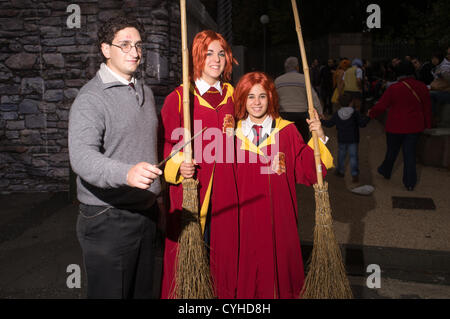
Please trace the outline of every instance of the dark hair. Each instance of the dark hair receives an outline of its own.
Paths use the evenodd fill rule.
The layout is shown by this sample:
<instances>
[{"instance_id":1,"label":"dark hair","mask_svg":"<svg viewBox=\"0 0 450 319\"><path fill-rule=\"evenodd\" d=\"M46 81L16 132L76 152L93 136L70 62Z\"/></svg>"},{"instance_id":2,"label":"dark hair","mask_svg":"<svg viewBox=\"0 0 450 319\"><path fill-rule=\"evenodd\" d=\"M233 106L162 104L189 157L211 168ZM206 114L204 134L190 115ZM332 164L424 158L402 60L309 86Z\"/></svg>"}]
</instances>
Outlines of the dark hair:
<instances>
[{"instance_id":1,"label":"dark hair","mask_svg":"<svg viewBox=\"0 0 450 319\"><path fill-rule=\"evenodd\" d=\"M397 77L403 76L414 75L415 73L415 69L412 63L406 60L402 60L399 65L395 67L394 71Z\"/></svg>"},{"instance_id":2,"label":"dark hair","mask_svg":"<svg viewBox=\"0 0 450 319\"><path fill-rule=\"evenodd\" d=\"M352 101L352 99L353 99L351 95L347 93L343 93L338 99L339 105L342 107L348 107Z\"/></svg>"},{"instance_id":3,"label":"dark hair","mask_svg":"<svg viewBox=\"0 0 450 319\"><path fill-rule=\"evenodd\" d=\"M444 57L443 53L439 52L436 52L432 54L432 58L435 57L439 60L439 64L440 63L443 61Z\"/></svg>"},{"instance_id":4,"label":"dark hair","mask_svg":"<svg viewBox=\"0 0 450 319\"><path fill-rule=\"evenodd\" d=\"M117 32L128 27L132 27L138 30L142 37L144 33L144 28L142 23L135 19L123 16L118 16L110 19L99 28L98 33L98 43L101 50L102 43L111 44Z\"/></svg>"}]
</instances>

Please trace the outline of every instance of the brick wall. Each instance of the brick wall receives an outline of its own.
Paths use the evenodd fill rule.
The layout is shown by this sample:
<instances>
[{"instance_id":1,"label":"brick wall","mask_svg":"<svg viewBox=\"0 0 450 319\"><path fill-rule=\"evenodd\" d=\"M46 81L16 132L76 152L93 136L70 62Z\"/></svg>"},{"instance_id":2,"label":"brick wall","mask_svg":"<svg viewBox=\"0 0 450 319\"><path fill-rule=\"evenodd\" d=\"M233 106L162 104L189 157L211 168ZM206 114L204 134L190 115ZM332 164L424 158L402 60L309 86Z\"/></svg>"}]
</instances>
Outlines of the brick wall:
<instances>
[{"instance_id":1,"label":"brick wall","mask_svg":"<svg viewBox=\"0 0 450 319\"><path fill-rule=\"evenodd\" d=\"M68 116L70 107L80 88L94 76L102 60L97 45L97 28L110 17L123 13L139 18L144 23L146 32L142 37L146 44L143 63L138 74L153 88L159 108L168 93L180 83L181 73L179 10L179 1L161 0L89 0L67 1L0 0L0 185L0 192L23 192L67 190L69 186L69 163L67 139ZM80 27L70 28L67 23L74 11L65 11L72 2L80 7Z\"/></svg>"}]
</instances>

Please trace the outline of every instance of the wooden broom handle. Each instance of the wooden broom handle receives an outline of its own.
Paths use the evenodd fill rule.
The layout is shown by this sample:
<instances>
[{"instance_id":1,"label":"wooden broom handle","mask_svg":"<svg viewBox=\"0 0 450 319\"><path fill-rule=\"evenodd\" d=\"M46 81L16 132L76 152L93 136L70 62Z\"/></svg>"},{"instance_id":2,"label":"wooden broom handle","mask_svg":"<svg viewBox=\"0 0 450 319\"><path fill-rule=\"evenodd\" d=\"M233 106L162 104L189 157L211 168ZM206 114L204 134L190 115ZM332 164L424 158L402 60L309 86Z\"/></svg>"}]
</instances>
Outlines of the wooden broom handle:
<instances>
[{"instance_id":1,"label":"wooden broom handle","mask_svg":"<svg viewBox=\"0 0 450 319\"><path fill-rule=\"evenodd\" d=\"M183 102L184 134L184 142L187 143L191 138L191 125L190 110L189 91L190 87L189 76L189 52L187 42L187 31L186 8L186 0L180 0L181 27L182 51L182 61L183 83ZM190 142L184 147L185 163L192 163L192 147Z\"/></svg>"},{"instance_id":2,"label":"wooden broom handle","mask_svg":"<svg viewBox=\"0 0 450 319\"><path fill-rule=\"evenodd\" d=\"M308 104L308 108L310 119L315 119L313 99L312 96L312 89L310 79L309 69L307 61L305 48L302 34L300 21L297 7L296 0L291 0L294 16L296 28L300 49L302 62L304 73ZM314 153L316 168L318 186L323 187L323 180L321 160L320 152L319 143L317 132L313 131L312 135L314 146Z\"/></svg>"}]
</instances>

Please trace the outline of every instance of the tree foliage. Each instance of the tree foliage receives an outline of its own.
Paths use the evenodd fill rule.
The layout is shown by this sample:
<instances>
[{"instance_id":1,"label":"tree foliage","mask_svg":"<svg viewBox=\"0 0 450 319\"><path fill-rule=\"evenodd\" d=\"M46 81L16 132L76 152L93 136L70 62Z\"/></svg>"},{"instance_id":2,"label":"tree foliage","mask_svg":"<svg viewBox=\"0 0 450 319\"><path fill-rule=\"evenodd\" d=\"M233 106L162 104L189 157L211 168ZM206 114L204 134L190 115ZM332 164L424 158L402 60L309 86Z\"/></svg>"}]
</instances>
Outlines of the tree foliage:
<instances>
[{"instance_id":1,"label":"tree foliage","mask_svg":"<svg viewBox=\"0 0 450 319\"><path fill-rule=\"evenodd\" d=\"M304 37L308 39L314 39L330 33L367 32L373 33L376 40L381 41L401 41L413 44L422 44L427 45L440 41L442 47L448 44L450 32L450 0L404 0L400 1L378 0L359 0L345 1L327 0L301 1L297 0ZM296 42L296 37L291 4L290 0L233 0L233 21L234 43L258 48L263 38L263 27L259 20L262 13L270 16L270 22L267 27L269 45L279 45ZM372 3L377 3L381 8L381 17L382 25L381 29L367 30L366 21L370 13L366 12L367 6Z\"/></svg>"}]
</instances>

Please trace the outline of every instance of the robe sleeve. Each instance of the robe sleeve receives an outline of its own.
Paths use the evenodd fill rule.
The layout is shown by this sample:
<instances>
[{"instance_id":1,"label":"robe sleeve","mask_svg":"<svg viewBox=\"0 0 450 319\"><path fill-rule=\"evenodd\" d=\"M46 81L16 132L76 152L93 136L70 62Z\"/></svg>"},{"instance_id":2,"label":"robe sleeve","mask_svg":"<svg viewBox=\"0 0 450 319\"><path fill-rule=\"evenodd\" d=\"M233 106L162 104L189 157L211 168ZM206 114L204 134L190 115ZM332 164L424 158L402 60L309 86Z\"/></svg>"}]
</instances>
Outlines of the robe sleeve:
<instances>
[{"instance_id":1,"label":"robe sleeve","mask_svg":"<svg viewBox=\"0 0 450 319\"><path fill-rule=\"evenodd\" d=\"M430 129L431 127L432 110L430 94L428 90L425 90L419 93L421 93L421 100L424 102L422 103L425 125L425 129Z\"/></svg>"},{"instance_id":2,"label":"robe sleeve","mask_svg":"<svg viewBox=\"0 0 450 319\"><path fill-rule=\"evenodd\" d=\"M312 148L305 143L299 132L295 128L293 139L293 145L295 160L295 177L296 183L305 185L310 186L317 183L317 176L315 166L314 152ZM325 164L321 163L323 177L326 175L326 169ZM323 144L322 141L318 143Z\"/></svg>"},{"instance_id":3,"label":"robe sleeve","mask_svg":"<svg viewBox=\"0 0 450 319\"><path fill-rule=\"evenodd\" d=\"M323 142L319 139L319 147L321 158L321 163L325 165L326 169L329 169L334 167L333 160L333 158L330 152ZM312 137L308 143L308 145L313 151L314 149L314 142Z\"/></svg>"},{"instance_id":4,"label":"robe sleeve","mask_svg":"<svg viewBox=\"0 0 450 319\"><path fill-rule=\"evenodd\" d=\"M375 118L379 116L385 112L390 106L392 102L392 97L391 99L392 93L392 87L391 85L384 93L379 101L369 110L369 114L370 118Z\"/></svg>"},{"instance_id":5,"label":"robe sleeve","mask_svg":"<svg viewBox=\"0 0 450 319\"><path fill-rule=\"evenodd\" d=\"M180 110L182 98L180 93L176 90L167 96L161 111L162 126L162 130L161 134L163 138L163 149L164 159L174 151L174 146L183 141L182 124L183 120L182 117L182 113ZM181 151L173 157L165 164L164 173L165 179L168 183L175 184L179 184L184 179L179 173L179 169L184 159L183 153Z\"/></svg>"}]
</instances>

